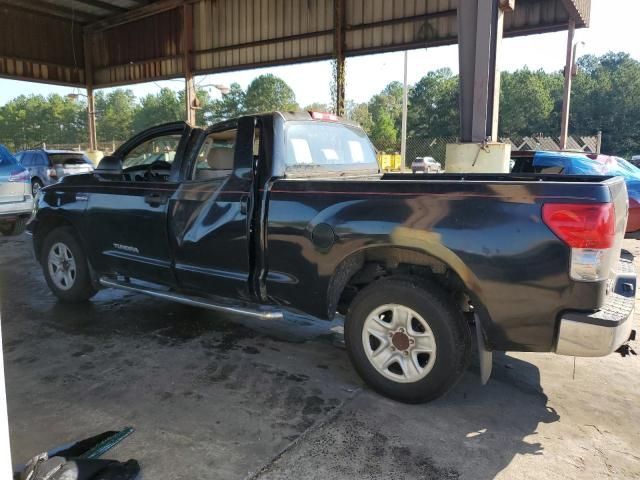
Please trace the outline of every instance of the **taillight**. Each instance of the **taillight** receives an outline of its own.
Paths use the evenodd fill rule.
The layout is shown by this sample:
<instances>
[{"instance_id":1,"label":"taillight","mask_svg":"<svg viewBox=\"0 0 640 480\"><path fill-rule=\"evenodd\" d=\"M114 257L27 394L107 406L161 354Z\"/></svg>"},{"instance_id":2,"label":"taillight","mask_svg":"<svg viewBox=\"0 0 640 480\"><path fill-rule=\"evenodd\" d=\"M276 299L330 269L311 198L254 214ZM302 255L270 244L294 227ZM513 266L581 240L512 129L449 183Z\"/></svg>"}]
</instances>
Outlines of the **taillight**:
<instances>
[{"instance_id":1,"label":"taillight","mask_svg":"<svg viewBox=\"0 0 640 480\"><path fill-rule=\"evenodd\" d=\"M615 210L613 204L609 203L585 204L557 204L551 203L543 205L542 212L543 221L559 238L571 248L571 276L574 280L583 281L599 281L608 278L612 255L610 250L614 243L615 237Z\"/></svg>"},{"instance_id":2,"label":"taillight","mask_svg":"<svg viewBox=\"0 0 640 480\"><path fill-rule=\"evenodd\" d=\"M25 182L29 180L29 175L28 171L24 170L18 170L10 173L8 180L10 182Z\"/></svg>"},{"instance_id":3,"label":"taillight","mask_svg":"<svg viewBox=\"0 0 640 480\"><path fill-rule=\"evenodd\" d=\"M599 249L610 248L613 244L615 233L615 213L613 204L609 203L599 204L544 204L543 209L543 219L546 225L562 240L572 248L588 248Z\"/></svg>"}]
</instances>

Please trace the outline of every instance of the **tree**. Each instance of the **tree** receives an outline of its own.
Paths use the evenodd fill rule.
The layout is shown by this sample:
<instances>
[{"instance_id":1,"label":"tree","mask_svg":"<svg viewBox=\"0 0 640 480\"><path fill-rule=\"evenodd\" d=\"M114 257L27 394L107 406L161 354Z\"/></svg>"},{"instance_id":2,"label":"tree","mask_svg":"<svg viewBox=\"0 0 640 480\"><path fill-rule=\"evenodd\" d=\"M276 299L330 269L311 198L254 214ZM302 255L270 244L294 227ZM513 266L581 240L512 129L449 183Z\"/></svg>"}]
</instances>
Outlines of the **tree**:
<instances>
[{"instance_id":1,"label":"tree","mask_svg":"<svg viewBox=\"0 0 640 480\"><path fill-rule=\"evenodd\" d=\"M628 54L611 52L598 58L588 57L580 59L578 63L580 67L574 85L570 122L570 131L578 133L592 133L601 130L603 134L602 152L624 156L631 156L640 152L640 138L637 133L640 129L640 62L631 58Z\"/></svg>"},{"instance_id":2,"label":"tree","mask_svg":"<svg viewBox=\"0 0 640 480\"><path fill-rule=\"evenodd\" d=\"M332 111L332 107L328 106L327 104L318 102L314 102L302 108L303 111L327 112L328 112Z\"/></svg>"},{"instance_id":3,"label":"tree","mask_svg":"<svg viewBox=\"0 0 640 480\"><path fill-rule=\"evenodd\" d=\"M257 77L250 83L246 91L243 108L244 113L259 113L277 110L288 111L294 111L299 109L293 90L289 87L285 81L271 74L265 74Z\"/></svg>"},{"instance_id":4,"label":"tree","mask_svg":"<svg viewBox=\"0 0 640 480\"><path fill-rule=\"evenodd\" d=\"M373 119L371 114L367 103L361 103L351 107L346 111L346 115L347 119L351 120L359 124L365 132L369 135L371 135L374 126Z\"/></svg>"},{"instance_id":5,"label":"tree","mask_svg":"<svg viewBox=\"0 0 640 480\"><path fill-rule=\"evenodd\" d=\"M96 129L98 137L103 141L124 140L128 138L133 134L134 129L133 124L137 107L135 94L130 90L117 89L117 90L107 93L100 91L95 95L95 102L97 115L96 124Z\"/></svg>"},{"instance_id":6,"label":"tree","mask_svg":"<svg viewBox=\"0 0 640 480\"><path fill-rule=\"evenodd\" d=\"M245 93L242 88L238 83L232 83L230 86L230 90L228 94L223 94L221 99L211 102L210 110L208 113L207 119L212 123L240 116L244 111Z\"/></svg>"},{"instance_id":7,"label":"tree","mask_svg":"<svg viewBox=\"0 0 640 480\"><path fill-rule=\"evenodd\" d=\"M545 80L548 75L544 71L533 72L525 68L511 73L505 72L502 76L500 116L500 131L503 136L527 135L549 131L552 127L549 123L550 115L554 108L554 102L548 84Z\"/></svg>"},{"instance_id":8,"label":"tree","mask_svg":"<svg viewBox=\"0 0 640 480\"><path fill-rule=\"evenodd\" d=\"M399 134L401 127L402 101L402 95L403 87L400 82L391 82L378 94L372 97L367 107L371 117L370 137L375 146L380 150L385 151L395 151L399 150ZM366 116L362 120L366 120Z\"/></svg>"},{"instance_id":9,"label":"tree","mask_svg":"<svg viewBox=\"0 0 640 480\"><path fill-rule=\"evenodd\" d=\"M459 106L458 77L449 69L440 69L429 73L419 80L409 93L409 103L407 123L408 127L408 136L421 138L455 136L459 135Z\"/></svg>"},{"instance_id":10,"label":"tree","mask_svg":"<svg viewBox=\"0 0 640 480\"><path fill-rule=\"evenodd\" d=\"M155 125L184 119L185 106L179 95L174 91L168 88L162 88L158 94L150 94L142 98L139 108L135 112L133 119L133 126L135 132L140 131Z\"/></svg>"}]
</instances>

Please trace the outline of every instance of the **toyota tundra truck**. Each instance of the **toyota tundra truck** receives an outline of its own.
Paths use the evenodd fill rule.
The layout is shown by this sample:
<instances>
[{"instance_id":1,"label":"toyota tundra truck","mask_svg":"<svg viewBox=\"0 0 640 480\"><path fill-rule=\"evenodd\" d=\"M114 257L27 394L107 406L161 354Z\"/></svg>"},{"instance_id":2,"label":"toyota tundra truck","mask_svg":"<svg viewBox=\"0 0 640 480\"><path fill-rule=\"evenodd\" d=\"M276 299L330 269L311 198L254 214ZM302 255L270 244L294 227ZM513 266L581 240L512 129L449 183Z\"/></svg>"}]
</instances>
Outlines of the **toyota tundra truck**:
<instances>
[{"instance_id":1,"label":"toyota tundra truck","mask_svg":"<svg viewBox=\"0 0 640 480\"><path fill-rule=\"evenodd\" d=\"M474 332L484 380L489 376L492 351L550 352L573 356L608 356L632 337L636 277L631 259L621 249L628 212L628 199L624 181L620 177L529 174L379 174L375 150L364 132L356 125L331 114L279 112L242 117L200 129L181 122L157 126L135 136L102 161L93 173L70 176L41 190L28 229L32 235L34 251L51 291L63 302L87 302L100 288L115 288L200 307L275 321L291 310L327 320L343 314L346 350L354 367L367 384L384 395L403 402L425 402L441 396L459 380L471 358Z\"/></svg>"}]
</instances>

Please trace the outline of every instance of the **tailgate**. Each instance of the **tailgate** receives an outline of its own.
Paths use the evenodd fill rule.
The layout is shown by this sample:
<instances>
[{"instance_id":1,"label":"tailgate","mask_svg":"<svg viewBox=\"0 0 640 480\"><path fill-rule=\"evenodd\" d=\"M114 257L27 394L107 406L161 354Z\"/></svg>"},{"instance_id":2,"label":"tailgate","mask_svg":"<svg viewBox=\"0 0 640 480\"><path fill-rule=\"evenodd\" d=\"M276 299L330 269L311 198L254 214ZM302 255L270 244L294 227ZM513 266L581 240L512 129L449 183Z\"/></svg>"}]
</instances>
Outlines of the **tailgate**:
<instances>
[{"instance_id":1,"label":"tailgate","mask_svg":"<svg viewBox=\"0 0 640 480\"><path fill-rule=\"evenodd\" d=\"M628 194L625 183L622 177L616 177L606 182L610 191L612 202L614 205L616 220L616 235L614 243L612 247L612 255L613 259L612 264L613 267L611 273L610 278L615 278L618 263L617 261L620 257L621 250L627 224L629 209L629 205Z\"/></svg>"},{"instance_id":2,"label":"tailgate","mask_svg":"<svg viewBox=\"0 0 640 480\"><path fill-rule=\"evenodd\" d=\"M25 182L7 182L5 178L0 181L0 204L9 203L23 202L25 198Z\"/></svg>"}]
</instances>

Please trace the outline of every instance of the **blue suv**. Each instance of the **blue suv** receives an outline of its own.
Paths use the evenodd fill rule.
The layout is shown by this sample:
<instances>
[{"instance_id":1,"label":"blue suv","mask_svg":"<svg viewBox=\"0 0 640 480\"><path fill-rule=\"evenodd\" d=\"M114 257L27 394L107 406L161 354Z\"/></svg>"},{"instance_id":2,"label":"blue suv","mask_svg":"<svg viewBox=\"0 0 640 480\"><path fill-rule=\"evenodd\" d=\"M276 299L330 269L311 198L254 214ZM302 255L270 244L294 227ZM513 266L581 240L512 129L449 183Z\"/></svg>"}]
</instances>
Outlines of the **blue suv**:
<instances>
[{"instance_id":1,"label":"blue suv","mask_svg":"<svg viewBox=\"0 0 640 480\"><path fill-rule=\"evenodd\" d=\"M94 167L92 163L82 152L58 150L49 150L40 149L36 150L27 150L18 152L15 156L22 166L28 170L30 176L33 198L42 187L56 182L63 176L82 173L88 173L93 171Z\"/></svg>"}]
</instances>

